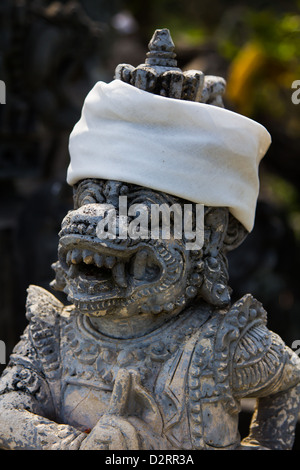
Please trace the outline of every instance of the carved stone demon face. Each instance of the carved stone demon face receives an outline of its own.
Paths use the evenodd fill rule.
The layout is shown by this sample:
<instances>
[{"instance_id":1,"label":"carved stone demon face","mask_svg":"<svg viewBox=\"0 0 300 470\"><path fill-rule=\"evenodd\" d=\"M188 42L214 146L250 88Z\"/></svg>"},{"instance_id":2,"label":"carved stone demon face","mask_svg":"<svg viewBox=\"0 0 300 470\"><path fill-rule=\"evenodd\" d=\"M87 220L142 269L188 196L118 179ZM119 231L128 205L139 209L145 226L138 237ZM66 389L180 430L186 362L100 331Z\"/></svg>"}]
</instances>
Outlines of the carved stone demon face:
<instances>
[{"instance_id":1,"label":"carved stone demon face","mask_svg":"<svg viewBox=\"0 0 300 470\"><path fill-rule=\"evenodd\" d=\"M58 253L59 262L55 264L56 280L54 287L65 292L69 300L83 313L93 317L107 316L112 315L122 317L145 314L149 315L169 315L178 313L194 298L199 297L214 305L223 306L230 302L230 289L227 284L228 276L225 252L238 244L246 233L239 224L225 208L205 208L205 219L204 242L202 249L188 250L185 235L175 237L171 226L170 237L154 239L150 236L134 236L128 233L126 237L119 237L120 227L116 222L121 222L120 205L120 196L125 196L129 208L137 204L149 209L154 205L166 205L170 207L175 204L183 206L185 201L145 188L113 181L87 179L80 182L74 189L74 209L67 214L62 223ZM103 222L110 210L115 216L115 232L99 237L99 222ZM127 216L127 227L133 217Z\"/></svg>"}]
</instances>

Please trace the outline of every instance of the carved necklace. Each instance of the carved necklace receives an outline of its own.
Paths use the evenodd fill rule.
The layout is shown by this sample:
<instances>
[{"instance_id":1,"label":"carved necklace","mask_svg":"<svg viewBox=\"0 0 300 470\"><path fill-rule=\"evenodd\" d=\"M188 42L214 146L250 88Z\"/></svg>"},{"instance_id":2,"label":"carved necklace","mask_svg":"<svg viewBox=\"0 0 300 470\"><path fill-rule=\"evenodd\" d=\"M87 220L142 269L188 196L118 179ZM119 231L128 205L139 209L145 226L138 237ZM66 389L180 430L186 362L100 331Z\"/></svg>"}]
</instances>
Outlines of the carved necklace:
<instances>
[{"instance_id":1,"label":"carved necklace","mask_svg":"<svg viewBox=\"0 0 300 470\"><path fill-rule=\"evenodd\" d=\"M72 315L69 319L66 319L62 332L62 345L66 351L65 358L71 357L71 361L67 359L64 369L64 375L72 376L85 381L98 379L109 387L112 387L115 376L120 367L130 367L139 371L144 380L156 374L167 360L173 356L180 346L184 345L194 332L198 330L203 323L209 316L208 309L203 312L201 308L197 312L192 308L187 310L176 318L168 322L156 330L141 337L130 339L118 339L109 337L95 330L88 317L81 314Z\"/></svg>"}]
</instances>

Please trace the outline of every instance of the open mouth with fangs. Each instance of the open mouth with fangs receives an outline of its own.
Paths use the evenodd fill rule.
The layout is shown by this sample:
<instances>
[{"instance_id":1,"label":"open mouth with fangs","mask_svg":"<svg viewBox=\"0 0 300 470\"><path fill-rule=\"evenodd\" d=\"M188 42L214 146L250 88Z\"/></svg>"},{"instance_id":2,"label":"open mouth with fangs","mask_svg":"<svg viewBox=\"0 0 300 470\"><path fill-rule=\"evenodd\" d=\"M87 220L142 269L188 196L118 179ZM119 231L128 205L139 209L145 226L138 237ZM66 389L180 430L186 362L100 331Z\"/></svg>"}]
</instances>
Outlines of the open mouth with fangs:
<instances>
[{"instance_id":1,"label":"open mouth with fangs","mask_svg":"<svg viewBox=\"0 0 300 470\"><path fill-rule=\"evenodd\" d=\"M159 280L162 269L149 250L142 246L131 249L111 246L80 235L67 235L60 238L59 257L60 263L64 270L68 280L66 290L70 301L82 310L102 310L117 305L121 299L129 298L134 290Z\"/></svg>"}]
</instances>

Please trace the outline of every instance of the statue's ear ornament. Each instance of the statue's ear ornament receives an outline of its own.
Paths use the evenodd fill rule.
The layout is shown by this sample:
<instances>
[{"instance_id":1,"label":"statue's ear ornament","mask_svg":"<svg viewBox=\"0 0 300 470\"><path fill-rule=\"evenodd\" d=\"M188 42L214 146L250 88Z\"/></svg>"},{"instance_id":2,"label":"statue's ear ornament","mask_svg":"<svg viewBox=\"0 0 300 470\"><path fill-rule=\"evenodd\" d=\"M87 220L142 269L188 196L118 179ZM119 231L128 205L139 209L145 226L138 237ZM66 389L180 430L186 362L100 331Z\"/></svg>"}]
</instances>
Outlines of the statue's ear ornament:
<instances>
[{"instance_id":1,"label":"statue's ear ornament","mask_svg":"<svg viewBox=\"0 0 300 470\"><path fill-rule=\"evenodd\" d=\"M233 250L239 246L245 239L249 233L243 225L233 216L229 212L229 217L227 230L224 239L223 246L223 250L225 253Z\"/></svg>"},{"instance_id":2,"label":"statue's ear ornament","mask_svg":"<svg viewBox=\"0 0 300 470\"><path fill-rule=\"evenodd\" d=\"M189 278L189 283L195 287L199 296L211 305L222 307L230 303L231 299L231 289L228 284L228 265L225 253L237 246L248 232L244 228L229 212L227 208L218 208L210 207L205 210L204 228L205 238L203 248L190 254L193 266L193 270Z\"/></svg>"}]
</instances>

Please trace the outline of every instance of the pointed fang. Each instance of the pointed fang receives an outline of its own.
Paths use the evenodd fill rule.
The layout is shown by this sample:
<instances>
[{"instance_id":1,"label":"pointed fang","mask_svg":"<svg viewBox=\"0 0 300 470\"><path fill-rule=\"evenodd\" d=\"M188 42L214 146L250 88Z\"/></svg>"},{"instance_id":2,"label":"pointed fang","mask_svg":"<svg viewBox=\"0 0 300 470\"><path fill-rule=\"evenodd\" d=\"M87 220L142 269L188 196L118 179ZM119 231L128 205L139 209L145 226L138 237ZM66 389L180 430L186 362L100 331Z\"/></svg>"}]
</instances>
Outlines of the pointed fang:
<instances>
[{"instance_id":1,"label":"pointed fang","mask_svg":"<svg viewBox=\"0 0 300 470\"><path fill-rule=\"evenodd\" d=\"M125 264L122 262L117 262L112 269L112 274L116 284L123 288L127 287L127 283L125 271Z\"/></svg>"},{"instance_id":2,"label":"pointed fang","mask_svg":"<svg viewBox=\"0 0 300 470\"><path fill-rule=\"evenodd\" d=\"M145 273L146 268L146 264L148 255L146 251L144 250L140 250L136 255L133 264L133 274L135 278L139 280L143 278Z\"/></svg>"}]
</instances>

